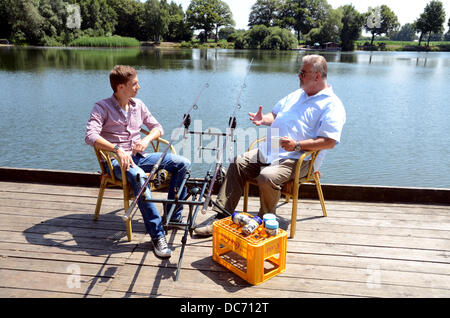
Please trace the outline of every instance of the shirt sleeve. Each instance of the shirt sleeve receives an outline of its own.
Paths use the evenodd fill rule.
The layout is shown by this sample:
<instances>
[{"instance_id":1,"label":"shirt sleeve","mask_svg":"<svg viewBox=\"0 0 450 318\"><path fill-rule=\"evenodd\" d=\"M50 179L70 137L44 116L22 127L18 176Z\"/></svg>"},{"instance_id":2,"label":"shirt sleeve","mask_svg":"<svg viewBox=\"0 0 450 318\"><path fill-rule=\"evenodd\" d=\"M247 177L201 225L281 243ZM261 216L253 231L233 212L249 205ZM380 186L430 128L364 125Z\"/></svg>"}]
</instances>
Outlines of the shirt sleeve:
<instances>
[{"instance_id":1,"label":"shirt sleeve","mask_svg":"<svg viewBox=\"0 0 450 318\"><path fill-rule=\"evenodd\" d=\"M151 131L154 129L156 129L160 130L162 136L164 133L164 131L162 126L150 112L147 107L143 104L142 105L142 116L144 125Z\"/></svg>"},{"instance_id":2,"label":"shirt sleeve","mask_svg":"<svg viewBox=\"0 0 450 318\"><path fill-rule=\"evenodd\" d=\"M327 108L322 115L319 122L319 127L318 131L317 136L330 138L335 140L337 144L340 143L341 136L342 130L346 120L346 115L344 107L340 101L333 101Z\"/></svg>"},{"instance_id":3,"label":"shirt sleeve","mask_svg":"<svg viewBox=\"0 0 450 318\"><path fill-rule=\"evenodd\" d=\"M85 142L89 145L94 146L94 145L96 141L100 136L105 118L106 116L106 112L103 107L96 103L94 106L87 124L85 139Z\"/></svg>"}]
</instances>

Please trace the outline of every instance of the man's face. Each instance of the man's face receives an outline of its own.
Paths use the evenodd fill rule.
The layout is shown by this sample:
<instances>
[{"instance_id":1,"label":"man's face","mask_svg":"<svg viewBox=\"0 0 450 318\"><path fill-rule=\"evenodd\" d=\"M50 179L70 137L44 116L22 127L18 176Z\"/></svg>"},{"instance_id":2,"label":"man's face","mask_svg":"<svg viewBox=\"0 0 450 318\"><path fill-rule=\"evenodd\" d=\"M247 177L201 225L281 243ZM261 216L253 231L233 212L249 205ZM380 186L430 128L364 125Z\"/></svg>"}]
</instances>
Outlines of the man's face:
<instances>
[{"instance_id":1,"label":"man's face","mask_svg":"<svg viewBox=\"0 0 450 318\"><path fill-rule=\"evenodd\" d=\"M300 87L306 91L314 84L316 72L312 70L312 65L310 64L303 64L300 70L298 75L300 82Z\"/></svg>"},{"instance_id":2,"label":"man's face","mask_svg":"<svg viewBox=\"0 0 450 318\"><path fill-rule=\"evenodd\" d=\"M123 92L129 97L136 97L137 93L140 88L138 80L138 77L136 76L128 81L127 83L123 85Z\"/></svg>"}]
</instances>

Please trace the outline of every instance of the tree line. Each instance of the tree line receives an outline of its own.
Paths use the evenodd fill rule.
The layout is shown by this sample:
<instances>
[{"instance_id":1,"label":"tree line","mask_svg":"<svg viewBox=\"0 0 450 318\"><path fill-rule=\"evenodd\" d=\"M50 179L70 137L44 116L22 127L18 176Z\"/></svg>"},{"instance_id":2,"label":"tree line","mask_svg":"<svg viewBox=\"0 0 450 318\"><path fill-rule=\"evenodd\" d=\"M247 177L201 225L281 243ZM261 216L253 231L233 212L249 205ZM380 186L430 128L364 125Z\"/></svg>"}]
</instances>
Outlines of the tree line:
<instances>
[{"instance_id":1,"label":"tree line","mask_svg":"<svg viewBox=\"0 0 450 318\"><path fill-rule=\"evenodd\" d=\"M333 9L327 0L257 0L251 9L248 22L249 30L236 30L232 13L228 5L222 0L192 0L185 12L181 6L172 1L162 0L149 0L145 1L131 0L0 0L0 37L17 44L48 45L68 45L74 40L84 36L93 37L116 35L135 38L141 41L190 41L194 36L194 31L199 31L198 37L201 41L225 39L234 43L236 48L286 49L295 48L302 39L306 44L333 42L339 43L343 50L353 50L355 41L361 37L362 29L371 34L371 45L376 36L384 35L393 40L413 41L419 33L419 46L423 40L450 40L450 31L444 35L445 12L441 0L431 0L416 20L401 27L395 14L387 5L369 7L367 12L360 13L350 4ZM450 18L447 23L450 29Z\"/></svg>"}]
</instances>

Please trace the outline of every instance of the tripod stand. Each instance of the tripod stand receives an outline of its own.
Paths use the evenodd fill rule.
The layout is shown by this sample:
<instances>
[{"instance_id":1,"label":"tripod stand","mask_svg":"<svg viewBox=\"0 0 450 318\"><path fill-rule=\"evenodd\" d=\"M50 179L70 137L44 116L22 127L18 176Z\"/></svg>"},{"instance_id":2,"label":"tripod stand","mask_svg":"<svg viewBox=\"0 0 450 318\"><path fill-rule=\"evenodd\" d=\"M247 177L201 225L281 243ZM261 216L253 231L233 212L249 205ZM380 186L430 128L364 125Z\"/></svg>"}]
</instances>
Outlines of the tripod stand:
<instances>
[{"instance_id":1,"label":"tripod stand","mask_svg":"<svg viewBox=\"0 0 450 318\"><path fill-rule=\"evenodd\" d=\"M163 225L165 229L172 227L179 227L184 228L184 232L181 241L182 244L176 272L175 281L178 280L186 244L187 243L188 233L192 238L193 230L196 224L195 221L200 207L205 205L206 199L205 194L209 184L211 185L212 176L209 170L203 179L191 179L190 172L187 172L185 177L177 193L181 193L186 187L186 197L181 199L176 194L174 199L158 199L152 198L144 200L156 203L162 203L164 208L163 221ZM187 219L185 222L176 222L170 221L173 213L182 205L186 205L189 207L189 211ZM208 204L214 205L227 215L231 215L232 214L218 205L212 200ZM171 208L168 212L166 208L167 204L171 204Z\"/></svg>"}]
</instances>

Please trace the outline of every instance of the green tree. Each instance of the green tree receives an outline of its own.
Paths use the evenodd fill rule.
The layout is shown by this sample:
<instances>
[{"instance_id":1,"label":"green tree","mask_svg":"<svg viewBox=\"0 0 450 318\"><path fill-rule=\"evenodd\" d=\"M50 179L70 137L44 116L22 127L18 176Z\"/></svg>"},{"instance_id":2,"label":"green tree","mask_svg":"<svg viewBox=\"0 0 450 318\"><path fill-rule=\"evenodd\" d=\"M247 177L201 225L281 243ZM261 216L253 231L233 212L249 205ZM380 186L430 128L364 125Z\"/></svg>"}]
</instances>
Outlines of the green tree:
<instances>
[{"instance_id":1,"label":"green tree","mask_svg":"<svg viewBox=\"0 0 450 318\"><path fill-rule=\"evenodd\" d=\"M0 1L0 18L1 16L0 23L0 38L3 38L10 39L12 32L12 27L9 8L11 7L11 0L3 0L5 1Z\"/></svg>"},{"instance_id":2,"label":"green tree","mask_svg":"<svg viewBox=\"0 0 450 318\"><path fill-rule=\"evenodd\" d=\"M281 28L277 26L269 28L270 34L266 37L261 45L261 49L280 50L289 50L297 47L297 42L295 36L289 30Z\"/></svg>"},{"instance_id":3,"label":"green tree","mask_svg":"<svg viewBox=\"0 0 450 318\"><path fill-rule=\"evenodd\" d=\"M280 9L279 17L281 26L291 28L297 32L297 40L300 41L300 34L307 34L314 28L319 28L326 18L331 7L326 0L286 0Z\"/></svg>"},{"instance_id":4,"label":"green tree","mask_svg":"<svg viewBox=\"0 0 450 318\"><path fill-rule=\"evenodd\" d=\"M375 35L379 35L384 34L389 35L397 30L399 26L398 19L394 12L386 5L382 5L374 8L369 7L369 9L366 15L366 19L364 27L366 31L372 34L371 41L370 45L373 45Z\"/></svg>"},{"instance_id":5,"label":"green tree","mask_svg":"<svg viewBox=\"0 0 450 318\"><path fill-rule=\"evenodd\" d=\"M423 13L419 16L418 20L417 18L413 24L413 27L415 31L420 33L419 40L419 44L417 45L421 46L421 44L423 37L426 32L427 27L426 24L426 18L424 13Z\"/></svg>"},{"instance_id":6,"label":"green tree","mask_svg":"<svg viewBox=\"0 0 450 318\"><path fill-rule=\"evenodd\" d=\"M342 51L354 51L354 42L360 37L363 25L364 25L364 15L360 14L354 7L353 5L345 5L342 7L342 27L340 36L342 45Z\"/></svg>"},{"instance_id":7,"label":"green tree","mask_svg":"<svg viewBox=\"0 0 450 318\"><path fill-rule=\"evenodd\" d=\"M408 24L403 25L399 31L391 35L390 39L394 41L411 41L415 40L416 37L415 32L414 25L410 23L406 23Z\"/></svg>"},{"instance_id":8,"label":"green tree","mask_svg":"<svg viewBox=\"0 0 450 318\"><path fill-rule=\"evenodd\" d=\"M263 25L256 25L252 27L249 31L249 43L250 47L255 48L260 48L263 42L267 36L271 33L268 27L267 26L262 24Z\"/></svg>"},{"instance_id":9,"label":"green tree","mask_svg":"<svg viewBox=\"0 0 450 318\"><path fill-rule=\"evenodd\" d=\"M189 41L192 37L193 33L189 27L185 20L185 14L183 10L181 5L179 5L172 1L169 6L169 18L168 31L166 35L164 36L167 41Z\"/></svg>"},{"instance_id":10,"label":"green tree","mask_svg":"<svg viewBox=\"0 0 450 318\"><path fill-rule=\"evenodd\" d=\"M421 33L419 40L419 47L422 40L423 35L428 34L428 40L427 45L428 47L432 32L437 34L443 33L444 29L443 25L445 21L445 13L442 2L438 0L431 0L426 6L423 13L420 16L415 22L415 30Z\"/></svg>"},{"instance_id":11,"label":"green tree","mask_svg":"<svg viewBox=\"0 0 450 318\"><path fill-rule=\"evenodd\" d=\"M340 41L340 36L342 28L342 10L338 9L336 10L330 9L328 14L326 18L320 27L311 30L306 37L311 43L320 42L318 43L336 42L336 43Z\"/></svg>"},{"instance_id":12,"label":"green tree","mask_svg":"<svg viewBox=\"0 0 450 318\"><path fill-rule=\"evenodd\" d=\"M169 18L169 9L166 1L148 0L144 6L144 25L142 31L146 38L146 40L153 40L156 42L160 42L161 36L168 32Z\"/></svg>"},{"instance_id":13,"label":"green tree","mask_svg":"<svg viewBox=\"0 0 450 318\"><path fill-rule=\"evenodd\" d=\"M115 27L117 24L117 14L111 7L106 0L77 0L74 2L79 3L82 22L81 29L85 31L88 35L95 36L100 36L111 35L115 32Z\"/></svg>"},{"instance_id":14,"label":"green tree","mask_svg":"<svg viewBox=\"0 0 450 318\"><path fill-rule=\"evenodd\" d=\"M136 0L108 0L109 6L113 9L117 16L117 23L114 34L126 37L135 37L141 40L145 40L141 36L141 30L144 25L144 4Z\"/></svg>"},{"instance_id":15,"label":"green tree","mask_svg":"<svg viewBox=\"0 0 450 318\"><path fill-rule=\"evenodd\" d=\"M206 42L208 38L211 31L215 29L218 30L218 27L225 25L232 24L232 18L231 11L227 12L226 8L230 8L223 1L219 0L192 0L186 12L186 18L191 27L197 30L204 30L204 38L201 40Z\"/></svg>"},{"instance_id":16,"label":"green tree","mask_svg":"<svg viewBox=\"0 0 450 318\"><path fill-rule=\"evenodd\" d=\"M274 26L278 24L278 14L281 7L281 0L257 0L255 4L251 7L251 11L249 17L248 26L252 27L256 25L264 25L268 27Z\"/></svg>"},{"instance_id":17,"label":"green tree","mask_svg":"<svg viewBox=\"0 0 450 318\"><path fill-rule=\"evenodd\" d=\"M219 28L223 26L234 26L235 24L234 20L233 19L232 13L228 5L224 1L216 0L216 12L217 16L214 22L215 30L216 30L215 37L215 41L218 42L219 34Z\"/></svg>"},{"instance_id":18,"label":"green tree","mask_svg":"<svg viewBox=\"0 0 450 318\"><path fill-rule=\"evenodd\" d=\"M40 41L40 44L45 45L60 45L62 38L59 36L63 35L66 28L66 22L68 14L66 7L66 3L61 0L40 0L38 8L39 13L44 19L41 27L44 34Z\"/></svg>"},{"instance_id":19,"label":"green tree","mask_svg":"<svg viewBox=\"0 0 450 318\"><path fill-rule=\"evenodd\" d=\"M15 0L9 2L8 15L9 22L11 26L11 40L15 43L20 43L39 44L45 34L42 29L45 20L40 14L37 7L39 2L35 0L30 1L24 0Z\"/></svg>"},{"instance_id":20,"label":"green tree","mask_svg":"<svg viewBox=\"0 0 450 318\"><path fill-rule=\"evenodd\" d=\"M220 29L219 34L219 38L220 40L224 39L228 41L228 42L232 42L232 36L236 31L237 30L233 27L229 26L230 27L225 27Z\"/></svg>"}]
</instances>

